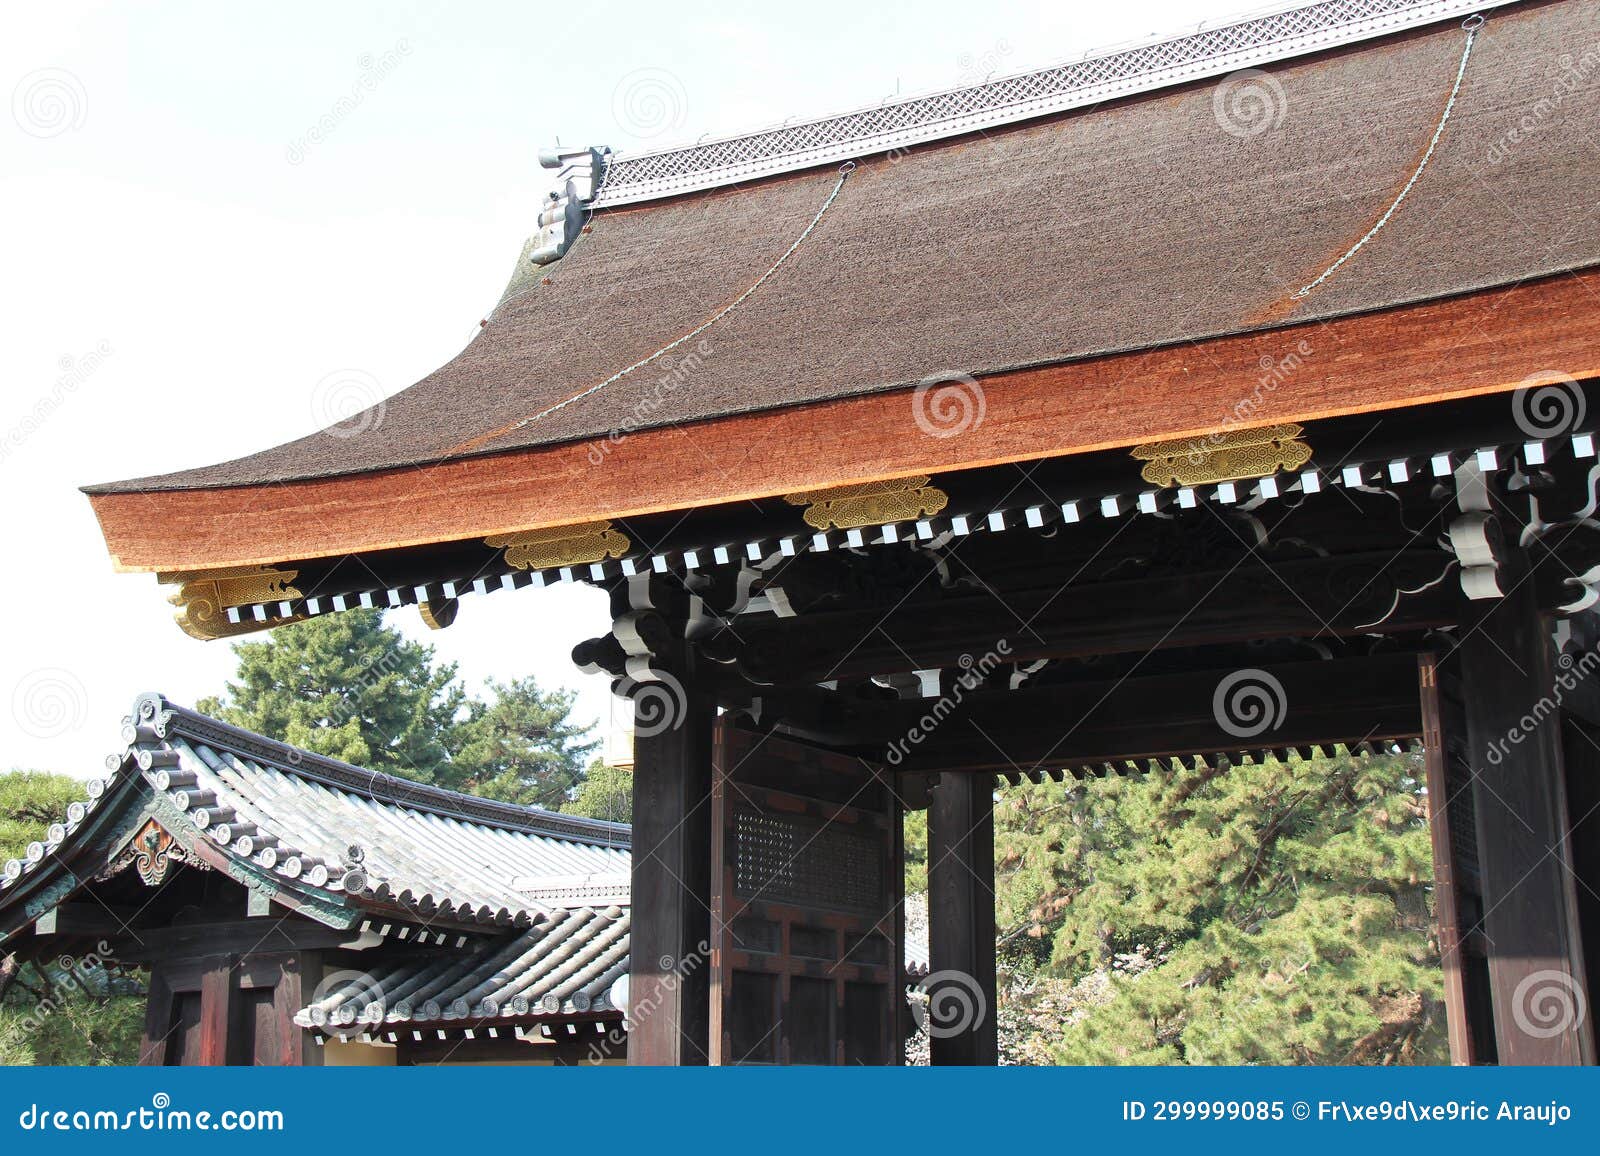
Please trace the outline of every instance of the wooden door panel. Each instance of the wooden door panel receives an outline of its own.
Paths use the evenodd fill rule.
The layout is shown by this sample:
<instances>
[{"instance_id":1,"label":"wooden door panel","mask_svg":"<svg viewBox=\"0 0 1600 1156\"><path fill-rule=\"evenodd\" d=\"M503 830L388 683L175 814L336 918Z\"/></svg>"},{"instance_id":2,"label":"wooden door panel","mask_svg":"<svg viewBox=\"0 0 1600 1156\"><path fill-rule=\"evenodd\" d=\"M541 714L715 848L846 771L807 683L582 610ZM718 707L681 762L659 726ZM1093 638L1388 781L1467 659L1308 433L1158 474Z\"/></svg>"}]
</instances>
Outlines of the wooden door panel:
<instances>
[{"instance_id":1,"label":"wooden door panel","mask_svg":"<svg viewBox=\"0 0 1600 1156\"><path fill-rule=\"evenodd\" d=\"M724 720L718 723L713 755L712 1062L722 1064L898 1063L900 980L903 928L900 814L889 777L878 766L795 742L737 730Z\"/></svg>"}]
</instances>

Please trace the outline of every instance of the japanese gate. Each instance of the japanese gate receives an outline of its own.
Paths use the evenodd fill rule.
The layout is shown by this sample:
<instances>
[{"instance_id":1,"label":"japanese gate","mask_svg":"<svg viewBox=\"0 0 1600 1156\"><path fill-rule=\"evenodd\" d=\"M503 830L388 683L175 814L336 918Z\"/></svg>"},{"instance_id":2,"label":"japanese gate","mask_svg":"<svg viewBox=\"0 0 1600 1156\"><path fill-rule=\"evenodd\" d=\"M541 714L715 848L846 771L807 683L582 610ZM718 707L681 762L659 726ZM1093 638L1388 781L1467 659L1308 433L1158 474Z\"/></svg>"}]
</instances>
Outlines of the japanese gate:
<instances>
[{"instance_id":1,"label":"japanese gate","mask_svg":"<svg viewBox=\"0 0 1600 1156\"><path fill-rule=\"evenodd\" d=\"M214 639L362 606L414 606L440 628L481 598L559 582L591 583L609 595L612 627L573 656L634 700L636 717L630 1063L897 1062L902 1033L899 815L929 808L933 972L967 977L982 1013L932 1044L935 1062L995 1063L992 785L996 778L1118 774L1420 744L1425 753L1452 1055L1460 1063L1590 1063L1600 868L1596 625L1600 227L1593 212L1592 132L1600 86L1569 84L1551 101L1551 67L1592 48L1596 4L1323 3L883 108L632 157L597 149L548 156L558 180L503 298L456 359L359 420L238 461L88 490L116 565L171 582L183 629ZM1258 125L1234 97L1247 82L1270 114Z\"/></svg>"}]
</instances>

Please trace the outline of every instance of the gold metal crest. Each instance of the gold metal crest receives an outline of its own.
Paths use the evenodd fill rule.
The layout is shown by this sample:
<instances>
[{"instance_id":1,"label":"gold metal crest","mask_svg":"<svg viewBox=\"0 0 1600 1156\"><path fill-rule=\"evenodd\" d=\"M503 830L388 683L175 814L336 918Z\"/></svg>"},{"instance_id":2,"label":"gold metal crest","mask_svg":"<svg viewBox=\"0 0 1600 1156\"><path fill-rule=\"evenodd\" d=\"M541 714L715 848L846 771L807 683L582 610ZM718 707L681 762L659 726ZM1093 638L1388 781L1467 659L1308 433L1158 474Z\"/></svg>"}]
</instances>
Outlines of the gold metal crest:
<instances>
[{"instance_id":1,"label":"gold metal crest","mask_svg":"<svg viewBox=\"0 0 1600 1156\"><path fill-rule=\"evenodd\" d=\"M612 529L609 520L591 523L490 536L483 539L487 546L505 549L505 562L514 569L547 569L593 563L609 558L621 558L631 547L631 542L622 532Z\"/></svg>"},{"instance_id":2,"label":"gold metal crest","mask_svg":"<svg viewBox=\"0 0 1600 1156\"><path fill-rule=\"evenodd\" d=\"M807 524L820 531L886 524L933 516L945 508L949 499L946 493L931 485L927 475L857 484L810 492L785 495L784 500L793 505L807 507L802 517Z\"/></svg>"},{"instance_id":3,"label":"gold metal crest","mask_svg":"<svg viewBox=\"0 0 1600 1156\"><path fill-rule=\"evenodd\" d=\"M1299 424L1288 423L1255 429L1219 432L1180 440L1147 443L1134 447L1130 456L1146 462L1141 471L1142 479L1157 486L1191 486L1267 477L1281 470L1298 470L1311 459L1311 448L1299 439L1304 431Z\"/></svg>"}]
</instances>

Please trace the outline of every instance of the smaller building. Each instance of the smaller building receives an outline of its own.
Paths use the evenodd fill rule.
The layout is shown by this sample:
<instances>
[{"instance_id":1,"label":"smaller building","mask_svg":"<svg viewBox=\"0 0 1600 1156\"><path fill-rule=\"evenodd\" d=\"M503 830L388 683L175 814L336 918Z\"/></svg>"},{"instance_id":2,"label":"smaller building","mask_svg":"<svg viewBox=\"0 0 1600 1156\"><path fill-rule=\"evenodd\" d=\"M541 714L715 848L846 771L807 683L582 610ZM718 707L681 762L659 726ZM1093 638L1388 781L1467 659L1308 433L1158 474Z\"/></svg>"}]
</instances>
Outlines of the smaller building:
<instances>
[{"instance_id":1,"label":"smaller building","mask_svg":"<svg viewBox=\"0 0 1600 1156\"><path fill-rule=\"evenodd\" d=\"M113 970L149 967L147 1014L140 1061L152 1065L235 1064L597 1063L625 1060L630 938L629 827L491 801L364 770L235 728L148 694L138 699L122 730L125 747L24 859L6 862L0 882L0 947L32 959L97 958Z\"/></svg>"}]
</instances>

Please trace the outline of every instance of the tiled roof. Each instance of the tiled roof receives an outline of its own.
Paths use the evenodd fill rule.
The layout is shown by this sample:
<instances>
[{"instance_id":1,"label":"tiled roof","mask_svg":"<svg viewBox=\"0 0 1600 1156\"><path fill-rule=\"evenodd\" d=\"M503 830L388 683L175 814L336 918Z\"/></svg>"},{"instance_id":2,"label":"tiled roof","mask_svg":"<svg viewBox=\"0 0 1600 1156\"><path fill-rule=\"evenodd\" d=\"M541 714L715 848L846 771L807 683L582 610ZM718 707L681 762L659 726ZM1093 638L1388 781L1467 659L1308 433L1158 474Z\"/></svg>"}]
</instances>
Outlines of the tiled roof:
<instances>
[{"instance_id":1,"label":"tiled roof","mask_svg":"<svg viewBox=\"0 0 1600 1156\"><path fill-rule=\"evenodd\" d=\"M378 1034L398 1026L492 1026L492 1021L612 1020L626 1012L630 933L630 827L486 800L372 772L235 728L148 693L137 700L123 727L124 750L107 758L108 775L91 781L82 800L0 875L0 916L10 911L12 931L27 925L44 909L64 901L106 863L73 858L96 853L82 841L93 833L101 855L119 844L103 839L102 819L153 814L186 846L211 845L204 860L225 865L248 887L270 879L275 897L299 907L306 914L415 943L451 944L460 950L422 952L327 977L295 1022L333 1034ZM925 944L907 943L907 965L913 975L927 971ZM463 924L490 935L468 939Z\"/></svg>"},{"instance_id":2,"label":"tiled roof","mask_svg":"<svg viewBox=\"0 0 1600 1156\"><path fill-rule=\"evenodd\" d=\"M350 1025L370 1030L380 1025L433 1023L437 1021L550 1018L624 1011L629 960L630 914L624 906L562 910L526 930L510 935L465 958L455 955L443 960L410 960L373 973L350 974L295 1016L298 1024L336 1030Z\"/></svg>"},{"instance_id":3,"label":"tiled roof","mask_svg":"<svg viewBox=\"0 0 1600 1156\"><path fill-rule=\"evenodd\" d=\"M124 728L125 750L108 758L109 775L89 783L87 796L20 859L5 864L0 890L16 887L67 847L75 831L104 800L139 783L170 802L196 837L208 840L230 859L259 873L264 869L297 889L366 911L422 921L527 928L543 924L574 906L627 902L629 827L486 800L371 772L229 726L150 694L140 697Z\"/></svg>"}]
</instances>

